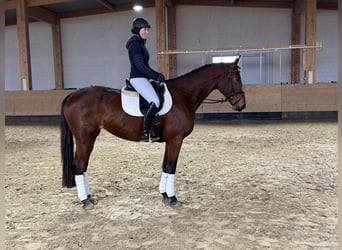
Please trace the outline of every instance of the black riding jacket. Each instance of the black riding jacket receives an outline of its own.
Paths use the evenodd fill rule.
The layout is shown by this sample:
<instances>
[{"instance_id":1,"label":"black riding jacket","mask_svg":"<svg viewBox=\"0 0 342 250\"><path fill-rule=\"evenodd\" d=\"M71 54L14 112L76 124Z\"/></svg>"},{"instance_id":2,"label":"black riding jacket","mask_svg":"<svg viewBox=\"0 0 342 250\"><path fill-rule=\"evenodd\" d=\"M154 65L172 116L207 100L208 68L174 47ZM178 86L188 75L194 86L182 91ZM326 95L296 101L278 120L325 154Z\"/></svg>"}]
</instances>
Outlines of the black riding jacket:
<instances>
[{"instance_id":1,"label":"black riding jacket","mask_svg":"<svg viewBox=\"0 0 342 250\"><path fill-rule=\"evenodd\" d=\"M128 51L131 67L130 78L143 77L150 79L152 79L158 81L163 81L166 79L160 79L165 77L151 68L150 69L149 62L149 54L147 49L145 45L146 40L142 39L139 35L133 35L127 42L126 47Z\"/></svg>"}]
</instances>

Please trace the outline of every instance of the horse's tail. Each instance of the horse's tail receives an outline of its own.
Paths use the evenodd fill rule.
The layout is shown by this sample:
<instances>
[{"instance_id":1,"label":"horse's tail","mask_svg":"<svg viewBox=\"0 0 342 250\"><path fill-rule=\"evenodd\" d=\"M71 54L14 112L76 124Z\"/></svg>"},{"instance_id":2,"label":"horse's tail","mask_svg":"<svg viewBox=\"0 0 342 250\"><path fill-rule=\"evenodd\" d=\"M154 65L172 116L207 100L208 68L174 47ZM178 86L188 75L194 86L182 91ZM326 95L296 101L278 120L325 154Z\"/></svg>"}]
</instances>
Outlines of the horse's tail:
<instances>
[{"instance_id":1,"label":"horse's tail","mask_svg":"<svg viewBox=\"0 0 342 250\"><path fill-rule=\"evenodd\" d=\"M61 154L63 167L62 182L62 186L64 187L71 188L75 186L75 176L73 171L74 149L74 145L73 136L66 121L64 114L64 107L65 103L69 96L67 96L63 101L61 105L60 127L61 131Z\"/></svg>"}]
</instances>

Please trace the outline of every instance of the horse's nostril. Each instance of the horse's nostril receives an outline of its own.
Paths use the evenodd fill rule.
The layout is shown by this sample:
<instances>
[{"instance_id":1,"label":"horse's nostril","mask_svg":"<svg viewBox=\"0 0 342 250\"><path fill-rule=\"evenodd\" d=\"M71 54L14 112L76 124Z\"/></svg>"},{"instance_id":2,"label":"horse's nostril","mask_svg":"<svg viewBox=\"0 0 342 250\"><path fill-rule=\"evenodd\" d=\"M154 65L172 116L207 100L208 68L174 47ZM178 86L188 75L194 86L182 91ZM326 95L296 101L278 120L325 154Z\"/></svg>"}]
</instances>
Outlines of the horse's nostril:
<instances>
[{"instance_id":1,"label":"horse's nostril","mask_svg":"<svg viewBox=\"0 0 342 250\"><path fill-rule=\"evenodd\" d=\"M235 109L236 110L240 112L244 109L245 109L246 105L245 104L242 106L237 105Z\"/></svg>"}]
</instances>

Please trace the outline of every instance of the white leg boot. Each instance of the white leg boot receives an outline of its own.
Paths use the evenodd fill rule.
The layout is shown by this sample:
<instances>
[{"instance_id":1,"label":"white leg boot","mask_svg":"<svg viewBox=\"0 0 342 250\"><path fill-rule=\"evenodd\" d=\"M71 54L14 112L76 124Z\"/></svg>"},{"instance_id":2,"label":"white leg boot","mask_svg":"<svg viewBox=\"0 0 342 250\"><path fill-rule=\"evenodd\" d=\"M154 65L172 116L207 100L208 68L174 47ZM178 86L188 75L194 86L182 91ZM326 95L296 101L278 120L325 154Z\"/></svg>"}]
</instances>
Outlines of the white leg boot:
<instances>
[{"instance_id":1,"label":"white leg boot","mask_svg":"<svg viewBox=\"0 0 342 250\"><path fill-rule=\"evenodd\" d=\"M75 176L75 180L76 184L78 197L82 203L83 204L83 208L86 209L90 208L90 204L87 193L86 189L87 189L86 187L84 175L83 174L81 175L77 175Z\"/></svg>"}]
</instances>

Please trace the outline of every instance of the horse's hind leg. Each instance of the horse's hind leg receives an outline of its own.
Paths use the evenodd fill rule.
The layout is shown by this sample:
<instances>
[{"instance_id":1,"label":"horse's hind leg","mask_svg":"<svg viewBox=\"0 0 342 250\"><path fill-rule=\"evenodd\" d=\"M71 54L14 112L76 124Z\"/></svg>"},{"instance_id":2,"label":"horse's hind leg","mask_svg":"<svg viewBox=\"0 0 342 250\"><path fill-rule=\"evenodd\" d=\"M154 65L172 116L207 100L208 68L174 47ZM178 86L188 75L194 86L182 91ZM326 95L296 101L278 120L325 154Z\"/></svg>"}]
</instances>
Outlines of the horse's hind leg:
<instances>
[{"instance_id":1,"label":"horse's hind leg","mask_svg":"<svg viewBox=\"0 0 342 250\"><path fill-rule=\"evenodd\" d=\"M92 208L92 205L97 204L96 200L92 198L90 191L88 177L87 169L90 155L93 149L94 144L96 138L99 133L99 131L86 137L88 139L76 140L76 150L74 162L75 179L77 190L78 197L82 203L84 209Z\"/></svg>"}]
</instances>

